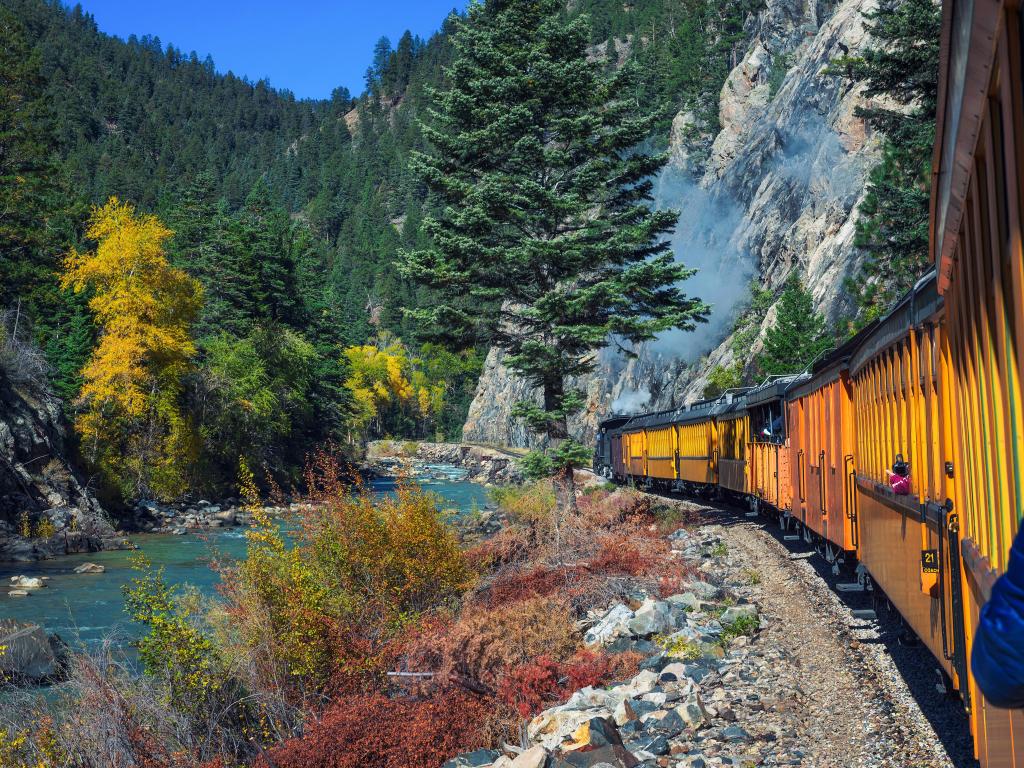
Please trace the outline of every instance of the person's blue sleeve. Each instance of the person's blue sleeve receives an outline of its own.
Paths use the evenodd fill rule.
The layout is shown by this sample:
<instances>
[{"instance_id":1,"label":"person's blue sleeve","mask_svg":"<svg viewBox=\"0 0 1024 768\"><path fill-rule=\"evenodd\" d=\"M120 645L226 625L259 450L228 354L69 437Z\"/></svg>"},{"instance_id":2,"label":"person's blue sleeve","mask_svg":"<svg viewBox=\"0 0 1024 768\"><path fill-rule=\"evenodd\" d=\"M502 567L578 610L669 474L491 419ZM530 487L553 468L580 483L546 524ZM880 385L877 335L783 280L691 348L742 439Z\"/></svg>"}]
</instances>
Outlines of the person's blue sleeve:
<instances>
[{"instance_id":1,"label":"person's blue sleeve","mask_svg":"<svg viewBox=\"0 0 1024 768\"><path fill-rule=\"evenodd\" d=\"M1017 535L1011 550L1008 568L1005 574L999 578L993 587L990 600L982 607L972 652L972 669L978 685L988 701L994 706L1004 708L1024 708L1024 525Z\"/></svg>"}]
</instances>

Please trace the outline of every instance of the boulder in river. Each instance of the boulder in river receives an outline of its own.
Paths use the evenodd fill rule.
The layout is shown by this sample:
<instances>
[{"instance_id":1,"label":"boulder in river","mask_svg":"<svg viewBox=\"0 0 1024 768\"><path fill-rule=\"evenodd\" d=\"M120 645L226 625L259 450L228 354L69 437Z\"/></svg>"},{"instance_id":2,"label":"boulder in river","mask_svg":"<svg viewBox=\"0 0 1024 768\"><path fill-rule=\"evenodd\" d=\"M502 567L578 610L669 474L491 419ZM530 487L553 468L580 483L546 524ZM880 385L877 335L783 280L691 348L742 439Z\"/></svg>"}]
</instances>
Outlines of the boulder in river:
<instances>
[{"instance_id":1,"label":"boulder in river","mask_svg":"<svg viewBox=\"0 0 1024 768\"><path fill-rule=\"evenodd\" d=\"M76 574L100 574L105 572L105 566L89 562L80 565L73 569Z\"/></svg>"},{"instance_id":2,"label":"boulder in river","mask_svg":"<svg viewBox=\"0 0 1024 768\"><path fill-rule=\"evenodd\" d=\"M42 588L46 586L45 580L41 578L29 577L22 575L10 577L10 583L12 587L19 589L35 589Z\"/></svg>"},{"instance_id":3,"label":"boulder in river","mask_svg":"<svg viewBox=\"0 0 1024 768\"><path fill-rule=\"evenodd\" d=\"M66 657L66 645L55 635L48 636L44 629L38 625L7 621L0 624L0 680L17 685L34 685L55 680L61 675Z\"/></svg>"}]
</instances>

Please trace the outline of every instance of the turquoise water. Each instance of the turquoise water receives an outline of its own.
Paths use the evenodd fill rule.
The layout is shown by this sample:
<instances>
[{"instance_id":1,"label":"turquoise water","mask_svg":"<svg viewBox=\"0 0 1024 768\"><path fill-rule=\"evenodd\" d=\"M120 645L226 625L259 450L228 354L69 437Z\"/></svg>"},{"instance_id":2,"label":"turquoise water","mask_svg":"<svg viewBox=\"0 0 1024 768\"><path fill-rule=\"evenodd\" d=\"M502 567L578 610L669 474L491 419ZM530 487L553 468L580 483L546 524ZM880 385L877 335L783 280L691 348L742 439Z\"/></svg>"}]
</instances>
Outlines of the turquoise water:
<instances>
[{"instance_id":1,"label":"turquoise water","mask_svg":"<svg viewBox=\"0 0 1024 768\"><path fill-rule=\"evenodd\" d=\"M0 617L40 624L49 632L58 634L71 645L94 646L106 639L125 641L137 635L139 629L124 617L121 587L133 577L130 551L110 551L70 556L28 564L0 564L0 584L6 585L10 577L19 574L51 577L46 588L31 591L28 598L10 598L0 589ZM244 528L230 528L183 535L153 534L133 536L132 540L156 566L164 566L167 581L181 585L192 585L205 594L214 593L218 578L208 565L213 556L239 558L245 554ZM486 505L487 491L482 486L464 481L446 480L420 481L424 489L441 497L440 506L466 512ZM86 561L105 565L104 574L74 574L73 569ZM380 480L372 486L379 493L389 493L394 484Z\"/></svg>"}]
</instances>

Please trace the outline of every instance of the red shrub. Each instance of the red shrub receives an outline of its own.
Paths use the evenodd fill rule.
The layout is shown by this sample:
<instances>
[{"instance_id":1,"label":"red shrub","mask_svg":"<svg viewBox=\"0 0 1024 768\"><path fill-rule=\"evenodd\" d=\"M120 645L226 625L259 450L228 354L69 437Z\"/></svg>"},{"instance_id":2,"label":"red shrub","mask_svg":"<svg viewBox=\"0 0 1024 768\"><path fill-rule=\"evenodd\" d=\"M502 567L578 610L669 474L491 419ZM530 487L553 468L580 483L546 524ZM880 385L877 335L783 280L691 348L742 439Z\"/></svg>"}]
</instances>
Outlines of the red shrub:
<instances>
[{"instance_id":1,"label":"red shrub","mask_svg":"<svg viewBox=\"0 0 1024 768\"><path fill-rule=\"evenodd\" d=\"M256 763L257 768L350 768L436 768L453 755L483 746L480 732L495 706L494 700L474 696L458 689L447 688L428 698L389 698L382 695L357 696L344 699L331 706L320 721L309 726L304 737L291 740L276 748L269 755L271 762L262 759Z\"/></svg>"},{"instance_id":2,"label":"red shrub","mask_svg":"<svg viewBox=\"0 0 1024 768\"><path fill-rule=\"evenodd\" d=\"M484 541L466 550L463 555L471 568L478 572L482 572L526 561L532 553L529 532L519 526L506 526L497 533Z\"/></svg>"},{"instance_id":3,"label":"red shrub","mask_svg":"<svg viewBox=\"0 0 1024 768\"><path fill-rule=\"evenodd\" d=\"M621 574L633 576L637 576L645 574L652 564L645 556L637 545L631 541L612 536L602 536L597 554L590 562L590 567L593 572L604 574Z\"/></svg>"},{"instance_id":4,"label":"red shrub","mask_svg":"<svg viewBox=\"0 0 1024 768\"><path fill-rule=\"evenodd\" d=\"M642 655L634 652L612 655L583 650L564 662L558 662L548 656L542 656L508 673L499 688L498 696L501 701L513 708L523 717L531 717L546 708L565 700L575 691L588 686L598 686L629 677L636 673Z\"/></svg>"}]
</instances>

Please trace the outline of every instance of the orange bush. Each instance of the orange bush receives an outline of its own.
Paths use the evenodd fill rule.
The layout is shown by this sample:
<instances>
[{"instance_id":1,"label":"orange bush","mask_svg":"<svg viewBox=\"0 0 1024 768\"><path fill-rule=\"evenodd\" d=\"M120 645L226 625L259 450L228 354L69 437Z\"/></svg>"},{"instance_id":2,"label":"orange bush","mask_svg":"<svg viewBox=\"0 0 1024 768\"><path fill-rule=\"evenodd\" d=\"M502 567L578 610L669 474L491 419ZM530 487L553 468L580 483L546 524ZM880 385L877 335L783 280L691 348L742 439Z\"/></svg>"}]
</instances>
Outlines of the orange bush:
<instances>
[{"instance_id":1,"label":"orange bush","mask_svg":"<svg viewBox=\"0 0 1024 768\"><path fill-rule=\"evenodd\" d=\"M420 612L456 599L474 581L456 538L440 517L435 498L412 487L400 487L394 497L380 499L346 481L332 457L320 453L306 471L311 503L297 521L298 527L287 540L277 523L264 513L250 475L244 485L255 524L247 531L248 557L223 573L223 592L227 604L225 637L239 645L238 654L254 658L258 671L257 688L284 686L293 702L310 702L341 687L345 691L382 672L387 643Z\"/></svg>"},{"instance_id":2,"label":"orange bush","mask_svg":"<svg viewBox=\"0 0 1024 768\"><path fill-rule=\"evenodd\" d=\"M570 622L569 606L561 600L542 597L536 597L489 609L477 606L468 606L457 619L438 633L424 634L410 642L406 649L406 663L409 669L434 671L438 680L462 679L494 690L507 670L542 655L562 659L571 655L578 645L578 636Z\"/></svg>"}]
</instances>

